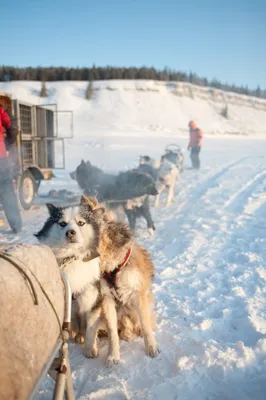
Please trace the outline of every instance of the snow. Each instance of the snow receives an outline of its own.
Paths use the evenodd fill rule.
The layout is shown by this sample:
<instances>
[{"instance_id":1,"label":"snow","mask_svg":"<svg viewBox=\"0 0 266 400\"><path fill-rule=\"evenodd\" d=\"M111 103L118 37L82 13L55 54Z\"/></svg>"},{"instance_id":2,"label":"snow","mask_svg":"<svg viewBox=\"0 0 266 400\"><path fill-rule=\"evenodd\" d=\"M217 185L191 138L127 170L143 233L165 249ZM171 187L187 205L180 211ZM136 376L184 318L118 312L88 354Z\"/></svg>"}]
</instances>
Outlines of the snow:
<instances>
[{"instance_id":1,"label":"snow","mask_svg":"<svg viewBox=\"0 0 266 400\"><path fill-rule=\"evenodd\" d=\"M41 83L28 81L6 82L0 83L0 91L8 92L17 98L35 104L58 103L58 109L73 110L75 115L74 127L76 135L87 138L87 134L94 135L98 133L116 136L119 131L121 135L137 135L142 136L144 132L153 136L161 136L178 133L186 136L188 122L192 119L196 121L206 134L228 134L265 135L266 115L266 100L259 99L218 91L216 96L212 95L212 89L183 83L154 81L125 81L114 80L110 81L97 81L93 83L94 95L91 101L85 100L85 92L88 82L47 82L48 98L39 98ZM220 115L226 104L228 105L228 120Z\"/></svg>"},{"instance_id":2,"label":"snow","mask_svg":"<svg viewBox=\"0 0 266 400\"><path fill-rule=\"evenodd\" d=\"M249 115L244 108L239 117L258 136L205 136L203 144L202 159L202 169L198 171L185 170L176 188L175 202L168 208L151 209L157 230L152 239L147 233L144 221L139 221L136 236L152 255L156 268L156 276L153 286L155 296L158 327L156 335L162 353L155 359L150 359L144 353L143 339L136 338L130 343L121 342L121 363L112 369L107 369L103 364L108 349L105 339L100 342L100 358L92 360L86 359L79 344L70 343L71 361L76 398L80 400L91 399L133 399L232 400L238 398L245 400L261 400L265 398L266 388L266 165L266 138L259 137L259 133L264 131L265 113L254 109ZM176 134L163 129L152 133L147 129L116 129L110 125L109 129L103 125L109 123L114 109L110 104L110 111L102 114L103 124L93 131L97 115L84 112L85 105L81 97L73 99L71 93L84 90L85 83L50 83L55 89L55 98L62 100L62 108L75 108L78 118L76 139L67 142L67 170L74 168L82 158L108 170L116 171L135 167L140 154L159 158L167 144L177 141L184 149L188 143L177 123ZM33 235L41 226L47 215L43 204L29 212L23 212L24 226L22 233L18 235L11 234L6 225L0 229L0 243L35 242ZM78 192L77 184L69 178L68 171L61 171L53 181L42 184L41 191L46 194L51 188L64 188ZM12 90L21 90L30 102L37 98L33 92L29 97L28 91L39 88L39 83L24 82L8 84ZM47 400L52 397L53 381L47 378L42 387L37 400ZM210 126L216 122L218 131L225 133L225 126L217 118L213 119L207 112L202 117L206 116L206 126ZM184 101L182 108L186 122L194 113ZM159 116L167 110L166 105L150 112ZM128 124L132 124L134 108L128 114ZM185 167L190 166L190 161L185 151ZM111 98L115 91L106 90L107 95ZM256 123L250 116L252 112L256 113ZM119 114L121 109L119 104L116 117L121 121ZM148 92L152 97L160 94Z\"/></svg>"}]
</instances>

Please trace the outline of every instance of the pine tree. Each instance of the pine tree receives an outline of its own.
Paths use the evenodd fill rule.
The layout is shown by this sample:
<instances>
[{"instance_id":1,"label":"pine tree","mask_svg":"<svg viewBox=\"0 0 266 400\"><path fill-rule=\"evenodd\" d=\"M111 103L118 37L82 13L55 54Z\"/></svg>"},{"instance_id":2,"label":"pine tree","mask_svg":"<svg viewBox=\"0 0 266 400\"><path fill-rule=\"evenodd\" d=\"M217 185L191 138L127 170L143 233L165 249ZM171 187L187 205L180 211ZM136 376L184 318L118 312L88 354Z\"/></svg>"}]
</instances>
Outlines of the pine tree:
<instances>
[{"instance_id":1,"label":"pine tree","mask_svg":"<svg viewBox=\"0 0 266 400\"><path fill-rule=\"evenodd\" d=\"M256 97L260 98L261 96L262 98L262 92L259 85L258 86L255 92Z\"/></svg>"},{"instance_id":2,"label":"pine tree","mask_svg":"<svg viewBox=\"0 0 266 400\"><path fill-rule=\"evenodd\" d=\"M252 90L245 86L239 86L222 83L216 79L209 82L206 78L200 77L193 72L187 73L180 71L167 68L160 70L154 68L146 67L136 68L138 67L118 67L114 66L98 67L93 64L91 68L83 67L85 68L76 67L72 68L60 67L29 67L21 68L3 65L0 65L0 81L33 80L42 82L40 97L46 97L49 93L45 86L45 82L52 81L80 80L90 82L98 80L115 79L151 79L171 81L188 82L203 86L207 86L250 96L256 96L260 98L266 98L266 90L259 87ZM86 90L86 99L88 94L90 98L93 93L92 86Z\"/></svg>"},{"instance_id":3,"label":"pine tree","mask_svg":"<svg viewBox=\"0 0 266 400\"><path fill-rule=\"evenodd\" d=\"M229 118L228 111L228 106L226 103L226 105L221 111L220 115L227 119Z\"/></svg>"},{"instance_id":4,"label":"pine tree","mask_svg":"<svg viewBox=\"0 0 266 400\"><path fill-rule=\"evenodd\" d=\"M85 94L85 98L88 100L91 100L93 96L94 91L93 88L93 83L91 80L88 84Z\"/></svg>"},{"instance_id":5,"label":"pine tree","mask_svg":"<svg viewBox=\"0 0 266 400\"><path fill-rule=\"evenodd\" d=\"M48 94L45 81L42 81L41 89L40 93L40 97L47 97L48 95Z\"/></svg>"}]
</instances>

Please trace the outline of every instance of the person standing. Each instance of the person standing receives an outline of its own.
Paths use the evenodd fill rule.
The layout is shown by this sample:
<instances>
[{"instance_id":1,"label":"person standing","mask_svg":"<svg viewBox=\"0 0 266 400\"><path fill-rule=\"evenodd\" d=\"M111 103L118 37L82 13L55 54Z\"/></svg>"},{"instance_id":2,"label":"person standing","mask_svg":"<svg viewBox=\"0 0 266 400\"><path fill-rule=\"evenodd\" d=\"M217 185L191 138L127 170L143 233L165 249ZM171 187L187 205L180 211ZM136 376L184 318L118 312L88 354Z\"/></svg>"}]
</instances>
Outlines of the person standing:
<instances>
[{"instance_id":1,"label":"person standing","mask_svg":"<svg viewBox=\"0 0 266 400\"><path fill-rule=\"evenodd\" d=\"M20 231L22 227L22 222L20 213L18 203L17 197L14 189L12 177L9 164L8 159L7 151L12 149L12 146L16 146L16 133L12 130L11 125L11 121L9 116L2 105L0 105L0 202L2 205L8 221L13 232L16 233ZM6 137L4 137L3 127L6 132Z\"/></svg>"},{"instance_id":2,"label":"person standing","mask_svg":"<svg viewBox=\"0 0 266 400\"><path fill-rule=\"evenodd\" d=\"M190 154L193 169L199 169L200 167L200 163L199 154L201 150L203 133L196 125L194 121L190 121L188 125L189 127L190 139L188 147L188 150L192 149L191 150L191 156Z\"/></svg>"}]
</instances>

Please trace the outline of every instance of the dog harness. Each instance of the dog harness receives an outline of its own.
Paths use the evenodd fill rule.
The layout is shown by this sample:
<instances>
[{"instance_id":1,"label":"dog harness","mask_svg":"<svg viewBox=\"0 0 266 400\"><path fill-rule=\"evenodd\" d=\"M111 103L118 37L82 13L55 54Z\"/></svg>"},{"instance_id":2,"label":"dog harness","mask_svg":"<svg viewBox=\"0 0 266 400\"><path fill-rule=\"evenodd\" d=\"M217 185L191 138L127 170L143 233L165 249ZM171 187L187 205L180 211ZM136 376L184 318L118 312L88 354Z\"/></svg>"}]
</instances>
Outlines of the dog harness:
<instances>
[{"instance_id":1,"label":"dog harness","mask_svg":"<svg viewBox=\"0 0 266 400\"><path fill-rule=\"evenodd\" d=\"M107 282L110 288L115 290L116 288L116 280L117 274L121 269L123 267L127 264L129 260L132 253L132 248L130 248L127 252L127 253L123 262L116 268L112 271L108 272L105 272L102 274L102 278Z\"/></svg>"}]
</instances>

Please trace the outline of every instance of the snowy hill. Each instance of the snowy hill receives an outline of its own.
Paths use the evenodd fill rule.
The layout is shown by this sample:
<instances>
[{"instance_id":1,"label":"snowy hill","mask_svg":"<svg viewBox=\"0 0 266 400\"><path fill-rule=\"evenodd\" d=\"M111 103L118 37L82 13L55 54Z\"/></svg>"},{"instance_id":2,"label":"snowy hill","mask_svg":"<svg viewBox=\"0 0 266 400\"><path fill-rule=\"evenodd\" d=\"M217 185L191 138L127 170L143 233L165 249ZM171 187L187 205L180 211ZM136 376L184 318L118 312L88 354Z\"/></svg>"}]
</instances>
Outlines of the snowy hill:
<instances>
[{"instance_id":1,"label":"snowy hill","mask_svg":"<svg viewBox=\"0 0 266 400\"><path fill-rule=\"evenodd\" d=\"M265 127L266 123L266 100L249 97L184 83L153 81L98 81L93 83L94 91L93 97L90 101L85 99L85 93L87 82L47 82L48 97L44 99L39 97L41 82L23 81L0 83L0 91L10 92L16 98L36 104L57 103L60 109L74 110L75 126L75 137L81 139L93 134L102 133L110 135L125 132L136 135L148 132L161 136L174 134L187 135L187 125L189 120L194 119L206 134L225 134L266 135ZM221 115L227 105L228 119Z\"/></svg>"}]
</instances>

